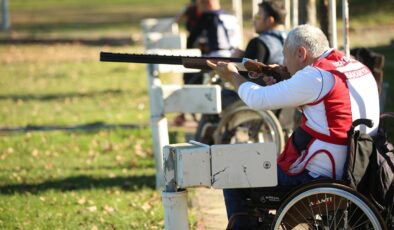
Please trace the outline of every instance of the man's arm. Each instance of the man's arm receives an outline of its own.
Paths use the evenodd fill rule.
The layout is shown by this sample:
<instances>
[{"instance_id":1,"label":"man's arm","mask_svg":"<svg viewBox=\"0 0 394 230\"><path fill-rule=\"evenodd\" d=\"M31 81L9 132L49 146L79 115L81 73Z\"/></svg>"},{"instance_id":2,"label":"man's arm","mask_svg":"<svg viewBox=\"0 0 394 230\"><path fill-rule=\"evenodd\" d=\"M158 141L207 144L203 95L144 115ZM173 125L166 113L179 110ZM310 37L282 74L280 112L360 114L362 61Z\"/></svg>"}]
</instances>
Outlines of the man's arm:
<instances>
[{"instance_id":1,"label":"man's arm","mask_svg":"<svg viewBox=\"0 0 394 230\"><path fill-rule=\"evenodd\" d=\"M241 84L242 84L248 81L247 80L239 74L238 70L235 65L231 63L221 62L220 61L216 63L212 62L212 60L207 60L207 65L218 73L221 78L231 83L237 91Z\"/></svg>"},{"instance_id":2,"label":"man's arm","mask_svg":"<svg viewBox=\"0 0 394 230\"><path fill-rule=\"evenodd\" d=\"M231 63L220 62L214 63L207 61L207 64L218 73L221 78L231 83L236 89L241 99L250 107L257 110L275 109L289 107L295 107L314 102L328 93L333 84L332 75L325 77L323 81L323 77L316 68L308 67L301 71L299 71L293 76L289 80L280 82L279 83L264 87L248 81L239 74L235 66Z\"/></svg>"},{"instance_id":3,"label":"man's arm","mask_svg":"<svg viewBox=\"0 0 394 230\"><path fill-rule=\"evenodd\" d=\"M249 82L241 85L238 91L240 98L250 107L257 110L274 109L292 107L296 107L315 102L322 98L330 91L333 86L334 82L333 76L328 72L319 73L318 69L311 67L307 67L300 71L299 71L288 80L264 87Z\"/></svg>"}]
</instances>

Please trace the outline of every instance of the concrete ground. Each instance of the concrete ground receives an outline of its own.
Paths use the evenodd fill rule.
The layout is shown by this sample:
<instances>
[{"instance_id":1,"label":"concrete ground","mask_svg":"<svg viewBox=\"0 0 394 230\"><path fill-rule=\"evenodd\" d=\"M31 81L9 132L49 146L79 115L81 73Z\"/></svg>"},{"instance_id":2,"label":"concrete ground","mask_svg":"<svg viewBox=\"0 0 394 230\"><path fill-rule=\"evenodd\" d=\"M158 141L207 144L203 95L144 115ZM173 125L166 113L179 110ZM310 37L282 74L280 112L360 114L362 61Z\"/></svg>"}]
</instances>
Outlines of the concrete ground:
<instances>
[{"instance_id":1,"label":"concrete ground","mask_svg":"<svg viewBox=\"0 0 394 230\"><path fill-rule=\"evenodd\" d=\"M189 199L191 202L191 207L188 209L193 211L197 219L197 230L222 230L226 229L227 223L227 218L223 195L221 190L217 189L203 188L188 188L189 194ZM186 120L184 124L182 124L182 128L185 132L186 141L192 140L194 136L195 131L197 127L197 124L190 115L191 114L186 114ZM174 126L176 124L170 124L170 126ZM173 123L175 121L169 121Z\"/></svg>"},{"instance_id":2,"label":"concrete ground","mask_svg":"<svg viewBox=\"0 0 394 230\"><path fill-rule=\"evenodd\" d=\"M192 205L198 219L197 226L197 230L222 230L226 229L227 223L226 209L225 208L222 192L222 190L205 188L195 188L193 192L194 194L192 197Z\"/></svg>"}]
</instances>

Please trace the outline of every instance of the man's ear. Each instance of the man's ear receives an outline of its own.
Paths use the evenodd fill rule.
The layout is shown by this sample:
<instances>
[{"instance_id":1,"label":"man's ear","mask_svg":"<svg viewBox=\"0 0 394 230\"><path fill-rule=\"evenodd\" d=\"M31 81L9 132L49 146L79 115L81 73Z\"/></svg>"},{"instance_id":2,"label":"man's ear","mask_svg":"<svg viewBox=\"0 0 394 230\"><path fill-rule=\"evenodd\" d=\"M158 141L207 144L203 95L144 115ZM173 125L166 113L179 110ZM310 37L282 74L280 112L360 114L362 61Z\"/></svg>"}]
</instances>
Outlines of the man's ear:
<instances>
[{"instance_id":1,"label":"man's ear","mask_svg":"<svg viewBox=\"0 0 394 230\"><path fill-rule=\"evenodd\" d=\"M271 25L274 25L275 24L275 20L273 16L269 16L266 18L267 22Z\"/></svg>"},{"instance_id":2,"label":"man's ear","mask_svg":"<svg viewBox=\"0 0 394 230\"><path fill-rule=\"evenodd\" d=\"M303 63L304 62L307 60L307 50L303 47L301 46L297 48L297 54L296 52L297 58L298 60Z\"/></svg>"}]
</instances>

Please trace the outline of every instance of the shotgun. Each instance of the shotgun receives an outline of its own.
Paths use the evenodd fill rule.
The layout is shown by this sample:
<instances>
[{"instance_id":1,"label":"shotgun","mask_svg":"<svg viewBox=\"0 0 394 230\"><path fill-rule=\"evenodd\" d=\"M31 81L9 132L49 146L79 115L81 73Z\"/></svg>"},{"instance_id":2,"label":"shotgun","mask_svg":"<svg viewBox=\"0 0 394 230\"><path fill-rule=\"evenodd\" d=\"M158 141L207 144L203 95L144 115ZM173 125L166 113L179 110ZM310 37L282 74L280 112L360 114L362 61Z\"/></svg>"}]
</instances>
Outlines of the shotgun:
<instances>
[{"instance_id":1,"label":"shotgun","mask_svg":"<svg viewBox=\"0 0 394 230\"><path fill-rule=\"evenodd\" d=\"M210 57L176 56L167 55L145 54L132 54L122 53L100 52L100 61L107 62L118 62L135 63L158 64L182 65L186 68L198 69L205 70L212 70L206 63L207 59L213 62L217 62L221 61L226 62L230 62L235 64L239 71L246 72L252 71L254 72L263 73L264 75L271 76L278 80L288 79L290 76L286 69L281 66L277 65L266 65L262 63L249 59L245 58L221 57Z\"/></svg>"}]
</instances>

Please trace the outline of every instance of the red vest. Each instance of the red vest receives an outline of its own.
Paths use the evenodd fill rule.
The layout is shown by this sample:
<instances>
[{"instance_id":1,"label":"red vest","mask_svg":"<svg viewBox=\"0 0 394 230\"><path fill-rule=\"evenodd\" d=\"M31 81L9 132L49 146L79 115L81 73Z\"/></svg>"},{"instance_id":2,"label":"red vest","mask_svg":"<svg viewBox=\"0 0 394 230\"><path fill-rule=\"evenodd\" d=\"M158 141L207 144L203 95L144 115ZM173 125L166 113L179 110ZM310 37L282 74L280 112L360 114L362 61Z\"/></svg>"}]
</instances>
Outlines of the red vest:
<instances>
[{"instance_id":1,"label":"red vest","mask_svg":"<svg viewBox=\"0 0 394 230\"><path fill-rule=\"evenodd\" d=\"M334 144L343 145L347 145L347 132L351 126L352 122L352 112L351 107L350 94L347 81L352 78L350 74L354 74L357 77L365 75L365 71L370 72L367 67L359 69L359 66L353 65L355 63L360 64L359 62L350 59L346 57L339 51L334 50L323 58L321 58L313 63L312 66L330 72L333 76L335 80L334 86L332 88L324 97L315 102L302 106L313 106L323 102L326 114L326 117L329 134L325 134L317 131L307 125L307 119L304 112L302 116L301 127L315 139L318 139L325 142ZM289 173L289 169L296 160L301 156L294 147L292 139L290 138L285 147L285 149L279 157L277 163L282 170L290 175L295 173ZM331 155L328 151L322 149L316 152L304 154L302 157L301 162L305 163L304 169L309 161L316 155L322 153L327 154L331 160L332 168L335 168L335 164ZM340 68L346 71L339 71L338 68Z\"/></svg>"},{"instance_id":2,"label":"red vest","mask_svg":"<svg viewBox=\"0 0 394 230\"><path fill-rule=\"evenodd\" d=\"M351 65L352 61L344 56L343 54L338 51L334 50L329 55L314 62L312 66L325 70L333 74L335 80L335 84L328 94L319 100L307 105L311 106L324 102L328 125L328 127L330 134L328 135L317 132L306 125L306 118L303 114L301 126L304 130L316 138L329 143L344 145L347 144L347 132L351 126L352 122L352 116L349 91L347 84L347 78L345 74L337 70L339 62L342 66Z\"/></svg>"}]
</instances>

